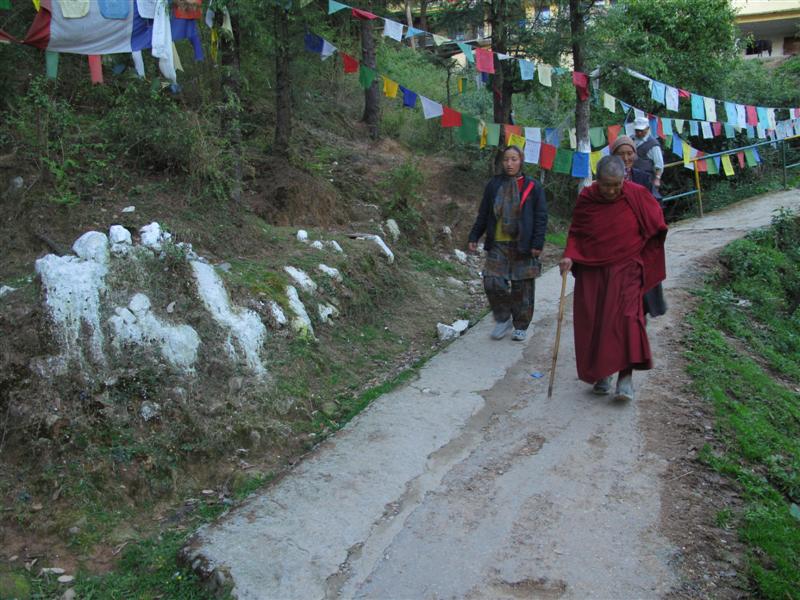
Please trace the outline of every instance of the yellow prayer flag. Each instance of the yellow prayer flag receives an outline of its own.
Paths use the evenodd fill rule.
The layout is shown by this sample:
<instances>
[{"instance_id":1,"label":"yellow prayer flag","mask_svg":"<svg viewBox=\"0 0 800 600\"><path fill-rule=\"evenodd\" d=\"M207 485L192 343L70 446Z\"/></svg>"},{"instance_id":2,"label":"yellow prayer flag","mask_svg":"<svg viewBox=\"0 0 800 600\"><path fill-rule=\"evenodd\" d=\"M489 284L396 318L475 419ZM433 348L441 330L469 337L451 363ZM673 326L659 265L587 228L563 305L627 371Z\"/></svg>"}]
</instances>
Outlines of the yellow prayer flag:
<instances>
[{"instance_id":1,"label":"yellow prayer flag","mask_svg":"<svg viewBox=\"0 0 800 600\"><path fill-rule=\"evenodd\" d=\"M40 0L33 0L33 4L37 12L39 12L41 8L40 4Z\"/></svg>"},{"instance_id":2,"label":"yellow prayer flag","mask_svg":"<svg viewBox=\"0 0 800 600\"><path fill-rule=\"evenodd\" d=\"M682 153L684 165L690 165L690 156L691 148L687 142L682 141Z\"/></svg>"},{"instance_id":3,"label":"yellow prayer flag","mask_svg":"<svg viewBox=\"0 0 800 600\"><path fill-rule=\"evenodd\" d=\"M383 91L386 97L391 98L396 98L399 89L398 83L390 79L383 77Z\"/></svg>"},{"instance_id":4,"label":"yellow prayer flag","mask_svg":"<svg viewBox=\"0 0 800 600\"><path fill-rule=\"evenodd\" d=\"M457 77L457 86L458 92L459 94L463 93L463 78L459 77L458 79Z\"/></svg>"},{"instance_id":5,"label":"yellow prayer flag","mask_svg":"<svg viewBox=\"0 0 800 600\"><path fill-rule=\"evenodd\" d=\"M508 142L508 146L516 146L520 148L520 149L524 149L526 140L524 136L522 136L515 134L510 134Z\"/></svg>"},{"instance_id":6,"label":"yellow prayer flag","mask_svg":"<svg viewBox=\"0 0 800 600\"><path fill-rule=\"evenodd\" d=\"M479 147L482 149L487 145L488 135L488 128L486 127L484 122L480 122L480 143Z\"/></svg>"},{"instance_id":7,"label":"yellow prayer flag","mask_svg":"<svg viewBox=\"0 0 800 600\"><path fill-rule=\"evenodd\" d=\"M184 71L176 46L173 41L172 47L173 53L173 59L174 67L176 71Z\"/></svg>"},{"instance_id":8,"label":"yellow prayer flag","mask_svg":"<svg viewBox=\"0 0 800 600\"><path fill-rule=\"evenodd\" d=\"M597 169L597 165L600 160L603 156L603 150L599 150L597 151L591 152L590 157L590 163L592 174L596 174Z\"/></svg>"},{"instance_id":9,"label":"yellow prayer flag","mask_svg":"<svg viewBox=\"0 0 800 600\"><path fill-rule=\"evenodd\" d=\"M218 31L216 27L212 27L211 32L210 53L213 64L217 62L218 55L219 41L219 36Z\"/></svg>"},{"instance_id":10,"label":"yellow prayer flag","mask_svg":"<svg viewBox=\"0 0 800 600\"><path fill-rule=\"evenodd\" d=\"M724 173L727 177L733 176L735 174L731 160L729 155L723 155L721 158L721 162L723 167Z\"/></svg>"}]
</instances>

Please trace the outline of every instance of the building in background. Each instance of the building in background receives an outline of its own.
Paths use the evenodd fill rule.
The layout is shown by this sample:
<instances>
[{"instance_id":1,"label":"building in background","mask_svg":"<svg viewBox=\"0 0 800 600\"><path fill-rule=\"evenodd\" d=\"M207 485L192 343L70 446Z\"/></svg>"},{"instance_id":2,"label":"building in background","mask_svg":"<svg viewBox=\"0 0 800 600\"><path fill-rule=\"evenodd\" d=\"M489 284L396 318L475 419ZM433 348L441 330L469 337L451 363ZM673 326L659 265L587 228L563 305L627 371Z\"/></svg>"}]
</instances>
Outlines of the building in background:
<instances>
[{"instance_id":1,"label":"building in background","mask_svg":"<svg viewBox=\"0 0 800 600\"><path fill-rule=\"evenodd\" d=\"M737 13L736 20L742 38L750 38L750 43L742 47L747 57L774 57L800 55L800 0L733 0L732 4Z\"/></svg>"}]
</instances>

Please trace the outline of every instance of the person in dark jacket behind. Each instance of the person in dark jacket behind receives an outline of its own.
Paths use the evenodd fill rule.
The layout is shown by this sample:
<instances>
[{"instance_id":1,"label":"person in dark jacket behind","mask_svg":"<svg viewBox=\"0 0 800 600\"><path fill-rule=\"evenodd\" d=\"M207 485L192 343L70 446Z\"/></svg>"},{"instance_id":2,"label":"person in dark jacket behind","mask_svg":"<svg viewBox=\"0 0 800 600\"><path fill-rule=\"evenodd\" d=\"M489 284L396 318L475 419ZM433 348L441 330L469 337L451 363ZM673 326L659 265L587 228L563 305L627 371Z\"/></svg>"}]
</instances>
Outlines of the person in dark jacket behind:
<instances>
[{"instance_id":1,"label":"person in dark jacket behind","mask_svg":"<svg viewBox=\"0 0 800 600\"><path fill-rule=\"evenodd\" d=\"M502 156L503 173L492 178L486 186L476 220L469 235L468 248L475 253L478 241L485 233L484 248L487 254L483 275L485 289L496 323L491 335L493 339L502 339L513 328L512 340L523 341L533 315L535 291L534 279L541 273L540 257L543 248L548 218L545 196L542 186L538 182L522 173L523 153L517 146L508 146Z\"/></svg>"}]
</instances>

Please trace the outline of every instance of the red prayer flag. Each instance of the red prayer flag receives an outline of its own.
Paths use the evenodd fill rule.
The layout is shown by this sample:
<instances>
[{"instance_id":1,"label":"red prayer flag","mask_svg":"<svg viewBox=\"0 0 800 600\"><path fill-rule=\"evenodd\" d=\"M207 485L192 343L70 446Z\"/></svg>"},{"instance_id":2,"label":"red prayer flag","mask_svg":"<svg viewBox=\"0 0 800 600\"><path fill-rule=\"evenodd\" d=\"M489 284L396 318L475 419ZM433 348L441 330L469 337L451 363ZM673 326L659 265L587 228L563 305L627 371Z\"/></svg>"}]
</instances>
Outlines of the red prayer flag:
<instances>
[{"instance_id":1,"label":"red prayer flag","mask_svg":"<svg viewBox=\"0 0 800 600\"><path fill-rule=\"evenodd\" d=\"M458 127L462 126L462 117L461 113L450 108L446 106L443 106L443 114L441 118L441 123L442 127Z\"/></svg>"},{"instance_id":2,"label":"red prayer flag","mask_svg":"<svg viewBox=\"0 0 800 600\"><path fill-rule=\"evenodd\" d=\"M694 162L696 169L700 172L707 172L707 164L705 160L698 160ZM702 151L698 151L697 158L699 159L706 154Z\"/></svg>"},{"instance_id":3,"label":"red prayer flag","mask_svg":"<svg viewBox=\"0 0 800 600\"><path fill-rule=\"evenodd\" d=\"M658 117L655 117L657 121L657 136L663 139L666 139L666 136L664 132L663 127L662 119Z\"/></svg>"},{"instance_id":4,"label":"red prayer flag","mask_svg":"<svg viewBox=\"0 0 800 600\"><path fill-rule=\"evenodd\" d=\"M737 152L737 158L740 168L743 169L745 168L745 156L743 151L739 151L741 152Z\"/></svg>"},{"instance_id":5,"label":"red prayer flag","mask_svg":"<svg viewBox=\"0 0 800 600\"><path fill-rule=\"evenodd\" d=\"M494 56L492 51L481 48L476 48L473 50L477 71L491 74L495 74L494 63Z\"/></svg>"},{"instance_id":6,"label":"red prayer flag","mask_svg":"<svg viewBox=\"0 0 800 600\"><path fill-rule=\"evenodd\" d=\"M513 134L523 136L522 126L512 125L507 124L503 126L505 143L507 145L509 144L510 136Z\"/></svg>"},{"instance_id":7,"label":"red prayer flag","mask_svg":"<svg viewBox=\"0 0 800 600\"><path fill-rule=\"evenodd\" d=\"M582 72L574 71L572 74L573 84L575 85L578 97L580 101L584 101L589 98L588 83L588 76Z\"/></svg>"},{"instance_id":8,"label":"red prayer flag","mask_svg":"<svg viewBox=\"0 0 800 600\"><path fill-rule=\"evenodd\" d=\"M719 137L722 133L722 129L723 127L722 123L718 122L712 122L712 127L713 133L715 137Z\"/></svg>"},{"instance_id":9,"label":"red prayer flag","mask_svg":"<svg viewBox=\"0 0 800 600\"><path fill-rule=\"evenodd\" d=\"M759 122L756 107L751 105L746 105L746 124L753 126L757 126Z\"/></svg>"},{"instance_id":10,"label":"red prayer flag","mask_svg":"<svg viewBox=\"0 0 800 600\"><path fill-rule=\"evenodd\" d=\"M184 3L180 7L177 3L175 6L174 13L175 18L180 19L185 19L196 20L202 18L201 4L201 0L191 0Z\"/></svg>"},{"instance_id":11,"label":"red prayer flag","mask_svg":"<svg viewBox=\"0 0 800 600\"><path fill-rule=\"evenodd\" d=\"M548 170L552 169L552 168L557 151L557 149L554 145L543 143L541 147L540 154L540 160L539 165L543 168Z\"/></svg>"},{"instance_id":12,"label":"red prayer flag","mask_svg":"<svg viewBox=\"0 0 800 600\"><path fill-rule=\"evenodd\" d=\"M88 55L88 60L91 79L93 84L103 84L103 77L101 55Z\"/></svg>"},{"instance_id":13,"label":"red prayer flag","mask_svg":"<svg viewBox=\"0 0 800 600\"><path fill-rule=\"evenodd\" d=\"M691 97L691 93L690 92L683 89L679 89L679 98L689 98Z\"/></svg>"},{"instance_id":14,"label":"red prayer flag","mask_svg":"<svg viewBox=\"0 0 800 600\"><path fill-rule=\"evenodd\" d=\"M608 127L607 132L607 137L609 145L613 144L619 135L621 129L621 125L613 125Z\"/></svg>"},{"instance_id":15,"label":"red prayer flag","mask_svg":"<svg viewBox=\"0 0 800 600\"><path fill-rule=\"evenodd\" d=\"M356 8L352 8L352 16L358 18L366 20L372 20L377 18L377 15L361 9Z\"/></svg>"},{"instance_id":16,"label":"red prayer flag","mask_svg":"<svg viewBox=\"0 0 800 600\"><path fill-rule=\"evenodd\" d=\"M354 73L359 71L359 62L353 57L341 51L345 73Z\"/></svg>"}]
</instances>

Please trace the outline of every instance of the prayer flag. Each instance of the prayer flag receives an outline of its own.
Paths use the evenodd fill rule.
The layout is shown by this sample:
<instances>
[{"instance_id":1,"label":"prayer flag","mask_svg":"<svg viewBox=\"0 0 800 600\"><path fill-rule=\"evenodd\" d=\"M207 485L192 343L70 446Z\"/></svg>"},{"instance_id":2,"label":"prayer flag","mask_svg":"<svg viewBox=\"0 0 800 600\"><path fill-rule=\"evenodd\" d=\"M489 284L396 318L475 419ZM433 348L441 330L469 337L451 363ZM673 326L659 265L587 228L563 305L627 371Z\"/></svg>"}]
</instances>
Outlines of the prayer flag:
<instances>
[{"instance_id":1,"label":"prayer flag","mask_svg":"<svg viewBox=\"0 0 800 600\"><path fill-rule=\"evenodd\" d=\"M705 119L707 121L712 122L717 120L716 111L716 103L714 98L704 97L704 105L706 114Z\"/></svg>"},{"instance_id":2,"label":"prayer flag","mask_svg":"<svg viewBox=\"0 0 800 600\"><path fill-rule=\"evenodd\" d=\"M537 66L538 77L541 84L547 87L552 87L552 67L549 65L540 62Z\"/></svg>"},{"instance_id":3,"label":"prayer flag","mask_svg":"<svg viewBox=\"0 0 800 600\"><path fill-rule=\"evenodd\" d=\"M513 125L504 125L504 133L505 137L506 145L511 145L511 136L516 135L524 138L523 135L523 131L521 126Z\"/></svg>"},{"instance_id":4,"label":"prayer flag","mask_svg":"<svg viewBox=\"0 0 800 600\"><path fill-rule=\"evenodd\" d=\"M75 19L84 17L89 13L90 7L90 0L61 0L60 2L62 14L64 18L71 19L69 18Z\"/></svg>"},{"instance_id":5,"label":"prayer flag","mask_svg":"<svg viewBox=\"0 0 800 600\"><path fill-rule=\"evenodd\" d=\"M542 144L539 142L527 141L524 151L525 155L524 159L526 163L534 164L538 164L540 159Z\"/></svg>"},{"instance_id":6,"label":"prayer flag","mask_svg":"<svg viewBox=\"0 0 800 600\"><path fill-rule=\"evenodd\" d=\"M733 166L731 162L730 156L726 154L721 157L721 162L723 169L725 175L729 177L734 175L734 171Z\"/></svg>"},{"instance_id":7,"label":"prayer flag","mask_svg":"<svg viewBox=\"0 0 800 600\"><path fill-rule=\"evenodd\" d=\"M11 8L11 4L10 0L0 0L0 9L10 10Z\"/></svg>"},{"instance_id":8,"label":"prayer flag","mask_svg":"<svg viewBox=\"0 0 800 600\"><path fill-rule=\"evenodd\" d=\"M383 92L387 98L396 98L399 87L398 83L386 77L383 77Z\"/></svg>"},{"instance_id":9,"label":"prayer flag","mask_svg":"<svg viewBox=\"0 0 800 600\"><path fill-rule=\"evenodd\" d=\"M379 18L374 14L365 10L360 9L356 8L352 8L352 16L364 20L373 20Z\"/></svg>"},{"instance_id":10,"label":"prayer flag","mask_svg":"<svg viewBox=\"0 0 800 600\"><path fill-rule=\"evenodd\" d=\"M756 134L759 139L764 139L767 137L765 129L761 123L759 123L756 127Z\"/></svg>"},{"instance_id":11,"label":"prayer flag","mask_svg":"<svg viewBox=\"0 0 800 600\"><path fill-rule=\"evenodd\" d=\"M740 151L741 152L737 152L737 160L741 169L745 169L745 159L744 152Z\"/></svg>"},{"instance_id":12,"label":"prayer flag","mask_svg":"<svg viewBox=\"0 0 800 600\"><path fill-rule=\"evenodd\" d=\"M130 11L130 2L127 0L98 0L98 5L102 16L107 19L126 19ZM192 3L196 6L193 8L181 9L175 6L175 17L186 19L201 19L202 13L199 0L196 0Z\"/></svg>"},{"instance_id":13,"label":"prayer flag","mask_svg":"<svg viewBox=\"0 0 800 600\"><path fill-rule=\"evenodd\" d=\"M359 62L353 57L346 53L340 52L343 61L344 73L354 73L359 71Z\"/></svg>"},{"instance_id":14,"label":"prayer flag","mask_svg":"<svg viewBox=\"0 0 800 600\"><path fill-rule=\"evenodd\" d=\"M693 94L691 96L691 114L693 119L701 120L705 120L705 112L704 99L701 95Z\"/></svg>"},{"instance_id":15,"label":"prayer flag","mask_svg":"<svg viewBox=\"0 0 800 600\"><path fill-rule=\"evenodd\" d=\"M736 108L736 104L732 102L725 101L724 103L726 115L726 119L727 123L735 126L738 122L737 112Z\"/></svg>"},{"instance_id":16,"label":"prayer flag","mask_svg":"<svg viewBox=\"0 0 800 600\"><path fill-rule=\"evenodd\" d=\"M404 27L402 23L396 22L388 19L384 19L385 23L383 33L384 36L389 37L397 41L402 41L403 27Z\"/></svg>"},{"instance_id":17,"label":"prayer flag","mask_svg":"<svg viewBox=\"0 0 800 600\"><path fill-rule=\"evenodd\" d=\"M725 123L724 126L725 134L726 138L731 139L735 137L734 128L733 126L728 123Z\"/></svg>"},{"instance_id":18,"label":"prayer flag","mask_svg":"<svg viewBox=\"0 0 800 600\"><path fill-rule=\"evenodd\" d=\"M598 150L590 153L590 167L593 174L597 172L597 164L603 156L603 150Z\"/></svg>"},{"instance_id":19,"label":"prayer flag","mask_svg":"<svg viewBox=\"0 0 800 600\"><path fill-rule=\"evenodd\" d=\"M573 157L571 177L583 179L589 177L590 173L590 160L589 153L581 152L575 152Z\"/></svg>"},{"instance_id":20,"label":"prayer flag","mask_svg":"<svg viewBox=\"0 0 800 600\"><path fill-rule=\"evenodd\" d=\"M406 39L420 35L426 33L425 31L409 26L408 26L405 37L406 37Z\"/></svg>"},{"instance_id":21,"label":"prayer flag","mask_svg":"<svg viewBox=\"0 0 800 600\"><path fill-rule=\"evenodd\" d=\"M635 132L634 123L632 122L626 122L625 125L625 134L632 138L636 137L635 136Z\"/></svg>"},{"instance_id":22,"label":"prayer flag","mask_svg":"<svg viewBox=\"0 0 800 600\"><path fill-rule=\"evenodd\" d=\"M754 139L756 135L754 126L748 125L747 124L746 130L746 134L748 138L749 139Z\"/></svg>"},{"instance_id":23,"label":"prayer flag","mask_svg":"<svg viewBox=\"0 0 800 600\"><path fill-rule=\"evenodd\" d=\"M679 88L679 97L682 98L689 98L691 97L691 93L686 90L682 89Z\"/></svg>"},{"instance_id":24,"label":"prayer flag","mask_svg":"<svg viewBox=\"0 0 800 600\"><path fill-rule=\"evenodd\" d=\"M655 101L661 104L666 104L666 87L664 83L658 82L654 80L650 82L651 90L651 98Z\"/></svg>"},{"instance_id":25,"label":"prayer flag","mask_svg":"<svg viewBox=\"0 0 800 600\"><path fill-rule=\"evenodd\" d=\"M59 60L60 54L56 52L48 51L45 52L46 60L46 74L47 78L52 79L57 79L58 71Z\"/></svg>"},{"instance_id":26,"label":"prayer flag","mask_svg":"<svg viewBox=\"0 0 800 600\"><path fill-rule=\"evenodd\" d=\"M613 113L616 112L616 99L608 93L603 92L603 104L605 109Z\"/></svg>"},{"instance_id":27,"label":"prayer flag","mask_svg":"<svg viewBox=\"0 0 800 600\"><path fill-rule=\"evenodd\" d=\"M88 58L91 80L93 84L103 84L103 77L101 55L89 55Z\"/></svg>"},{"instance_id":28,"label":"prayer flag","mask_svg":"<svg viewBox=\"0 0 800 600\"><path fill-rule=\"evenodd\" d=\"M319 54L322 52L323 44L323 38L311 32L304 33L304 46L307 51Z\"/></svg>"},{"instance_id":29,"label":"prayer flag","mask_svg":"<svg viewBox=\"0 0 800 600\"><path fill-rule=\"evenodd\" d=\"M608 127L607 132L608 130L608 143L612 145L619 135L621 129L621 125L613 125Z\"/></svg>"},{"instance_id":30,"label":"prayer flag","mask_svg":"<svg viewBox=\"0 0 800 600\"><path fill-rule=\"evenodd\" d=\"M485 125L482 121L480 124L480 137L479 146L482 150L487 144L487 139L488 131L485 126Z\"/></svg>"},{"instance_id":31,"label":"prayer flag","mask_svg":"<svg viewBox=\"0 0 800 600\"><path fill-rule=\"evenodd\" d=\"M594 127L589 129L589 135L591 146L595 148L601 147L606 145L606 138L604 130L602 127Z\"/></svg>"},{"instance_id":32,"label":"prayer flag","mask_svg":"<svg viewBox=\"0 0 800 600\"><path fill-rule=\"evenodd\" d=\"M736 105L737 117L737 123L738 127L743 128L747 126L746 106L739 104Z\"/></svg>"},{"instance_id":33,"label":"prayer flag","mask_svg":"<svg viewBox=\"0 0 800 600\"><path fill-rule=\"evenodd\" d=\"M755 126L758 122L758 119L756 107L751 105L745 105L746 115L746 121L747 125Z\"/></svg>"},{"instance_id":34,"label":"prayer flag","mask_svg":"<svg viewBox=\"0 0 800 600\"><path fill-rule=\"evenodd\" d=\"M359 68L359 83L362 88L366 90L370 88L374 81L378 73L373 69L367 66L362 64Z\"/></svg>"},{"instance_id":35,"label":"prayer flag","mask_svg":"<svg viewBox=\"0 0 800 600\"><path fill-rule=\"evenodd\" d=\"M556 128L545 128L545 141L557 147L560 145L560 131Z\"/></svg>"},{"instance_id":36,"label":"prayer flag","mask_svg":"<svg viewBox=\"0 0 800 600\"><path fill-rule=\"evenodd\" d=\"M690 128L690 136L695 136L699 135L699 126L697 121L692 120L689 122Z\"/></svg>"},{"instance_id":37,"label":"prayer flag","mask_svg":"<svg viewBox=\"0 0 800 600\"><path fill-rule=\"evenodd\" d=\"M702 121L701 126L703 137L703 139L710 139L714 137L711 128L710 123L706 121Z\"/></svg>"},{"instance_id":38,"label":"prayer flag","mask_svg":"<svg viewBox=\"0 0 800 600\"><path fill-rule=\"evenodd\" d=\"M546 143L541 144L540 158L539 163L542 168L548 170L552 169L557 150L556 146Z\"/></svg>"},{"instance_id":39,"label":"prayer flag","mask_svg":"<svg viewBox=\"0 0 800 600\"><path fill-rule=\"evenodd\" d=\"M617 99L618 100L623 112L627 115L631 108L632 107L621 100Z\"/></svg>"},{"instance_id":40,"label":"prayer flag","mask_svg":"<svg viewBox=\"0 0 800 600\"><path fill-rule=\"evenodd\" d=\"M534 76L534 69L535 65L531 62L524 59L519 59L518 61L520 73L521 80L533 80Z\"/></svg>"},{"instance_id":41,"label":"prayer flag","mask_svg":"<svg viewBox=\"0 0 800 600\"><path fill-rule=\"evenodd\" d=\"M460 115L461 121L461 126L457 128L456 135L462 141L466 143L473 143L479 140L478 120L474 117L462 114Z\"/></svg>"},{"instance_id":42,"label":"prayer flag","mask_svg":"<svg viewBox=\"0 0 800 600\"><path fill-rule=\"evenodd\" d=\"M493 123L486 123L485 126L487 134L487 144L493 146L498 146L500 141L501 124Z\"/></svg>"},{"instance_id":43,"label":"prayer flag","mask_svg":"<svg viewBox=\"0 0 800 600\"><path fill-rule=\"evenodd\" d=\"M539 143L542 141L541 128L535 127L525 127L524 130L526 140Z\"/></svg>"},{"instance_id":44,"label":"prayer flag","mask_svg":"<svg viewBox=\"0 0 800 600\"><path fill-rule=\"evenodd\" d=\"M683 146L681 138L675 133L673 133L672 140L672 150L674 154L680 158L683 158Z\"/></svg>"},{"instance_id":45,"label":"prayer flag","mask_svg":"<svg viewBox=\"0 0 800 600\"><path fill-rule=\"evenodd\" d=\"M522 150L526 147L526 141L524 137L515 133L511 133L508 137L508 141L507 146L515 146Z\"/></svg>"},{"instance_id":46,"label":"prayer flag","mask_svg":"<svg viewBox=\"0 0 800 600\"><path fill-rule=\"evenodd\" d=\"M569 140L570 146L570 148L575 149L577 146L576 128L570 128L568 131Z\"/></svg>"},{"instance_id":47,"label":"prayer flag","mask_svg":"<svg viewBox=\"0 0 800 600\"><path fill-rule=\"evenodd\" d=\"M669 138L673 135L672 118L661 118L661 122L664 135L665 138Z\"/></svg>"},{"instance_id":48,"label":"prayer flag","mask_svg":"<svg viewBox=\"0 0 800 600\"><path fill-rule=\"evenodd\" d=\"M705 160L695 160L695 168L701 173L707 173L708 170L707 165ZM705 153L700 151L695 151L695 155L691 158L699 158L705 155Z\"/></svg>"},{"instance_id":49,"label":"prayer flag","mask_svg":"<svg viewBox=\"0 0 800 600\"><path fill-rule=\"evenodd\" d=\"M466 59L469 64L475 64L475 59L472 48L470 45L463 42L455 42L464 54Z\"/></svg>"},{"instance_id":50,"label":"prayer flag","mask_svg":"<svg viewBox=\"0 0 800 600\"><path fill-rule=\"evenodd\" d=\"M647 116L643 110L636 108L633 109L635 119L643 119L647 118Z\"/></svg>"},{"instance_id":51,"label":"prayer flag","mask_svg":"<svg viewBox=\"0 0 800 600\"><path fill-rule=\"evenodd\" d=\"M690 164L691 152L691 147L685 141L681 140L682 156L684 162L684 166Z\"/></svg>"},{"instance_id":52,"label":"prayer flag","mask_svg":"<svg viewBox=\"0 0 800 600\"><path fill-rule=\"evenodd\" d=\"M336 47L331 44L327 40L323 39L323 43L321 55L321 59L323 61L329 57L336 51ZM212 48L216 46L212 43ZM212 32L216 31L215 28Z\"/></svg>"},{"instance_id":53,"label":"prayer flag","mask_svg":"<svg viewBox=\"0 0 800 600\"><path fill-rule=\"evenodd\" d=\"M474 50L475 54L475 58L476 68L479 72L492 74L495 73L494 64L494 57L492 51L481 48L477 48Z\"/></svg>"},{"instance_id":54,"label":"prayer flag","mask_svg":"<svg viewBox=\"0 0 800 600\"><path fill-rule=\"evenodd\" d=\"M423 109L423 112L425 119L429 119L439 117L441 117L443 113L443 109L442 105L425 97L420 95L419 97L421 101Z\"/></svg>"},{"instance_id":55,"label":"prayer flag","mask_svg":"<svg viewBox=\"0 0 800 600\"><path fill-rule=\"evenodd\" d=\"M462 122L461 113L452 109L447 106L443 106L443 112L441 122L441 127L458 127L462 126Z\"/></svg>"},{"instance_id":56,"label":"prayer flag","mask_svg":"<svg viewBox=\"0 0 800 600\"><path fill-rule=\"evenodd\" d=\"M553 163L553 172L569 175L571 173L572 161L574 153L572 150L564 148L558 148Z\"/></svg>"},{"instance_id":57,"label":"prayer flag","mask_svg":"<svg viewBox=\"0 0 800 600\"><path fill-rule=\"evenodd\" d=\"M589 81L588 77L585 73L577 71L573 71L572 76L573 83L576 89L577 96L580 101L586 101L589 97L588 85Z\"/></svg>"},{"instance_id":58,"label":"prayer flag","mask_svg":"<svg viewBox=\"0 0 800 600\"><path fill-rule=\"evenodd\" d=\"M329 0L328 5L328 13L329 15L344 9L348 8L348 6L338 2L335 0Z\"/></svg>"},{"instance_id":59,"label":"prayer flag","mask_svg":"<svg viewBox=\"0 0 800 600\"><path fill-rule=\"evenodd\" d=\"M683 132L685 121L682 119L675 119L674 122L675 130L680 134Z\"/></svg>"},{"instance_id":60,"label":"prayer flag","mask_svg":"<svg viewBox=\"0 0 800 600\"><path fill-rule=\"evenodd\" d=\"M749 167L754 167L758 164L754 153L752 148L744 151L746 162Z\"/></svg>"},{"instance_id":61,"label":"prayer flag","mask_svg":"<svg viewBox=\"0 0 800 600\"><path fill-rule=\"evenodd\" d=\"M655 119L657 135L659 138L664 139L666 136L663 125L663 119L658 118L656 117Z\"/></svg>"},{"instance_id":62,"label":"prayer flag","mask_svg":"<svg viewBox=\"0 0 800 600\"><path fill-rule=\"evenodd\" d=\"M706 162L706 167L708 174L713 175L719 175L718 167L714 158L704 160L705 164Z\"/></svg>"},{"instance_id":63,"label":"prayer flag","mask_svg":"<svg viewBox=\"0 0 800 600\"><path fill-rule=\"evenodd\" d=\"M664 142L664 147L668 149L671 149L673 145L673 139L672 134L668 135L665 135Z\"/></svg>"},{"instance_id":64,"label":"prayer flag","mask_svg":"<svg viewBox=\"0 0 800 600\"><path fill-rule=\"evenodd\" d=\"M758 123L762 125L765 129L769 127L769 122L767 113L767 109L763 107L756 107L756 111Z\"/></svg>"},{"instance_id":65,"label":"prayer flag","mask_svg":"<svg viewBox=\"0 0 800 600\"><path fill-rule=\"evenodd\" d=\"M463 86L464 78L458 76L457 81L457 90L459 94L463 94Z\"/></svg>"},{"instance_id":66,"label":"prayer flag","mask_svg":"<svg viewBox=\"0 0 800 600\"><path fill-rule=\"evenodd\" d=\"M446 37L435 34L432 34L433 39L435 46L439 46L450 41Z\"/></svg>"},{"instance_id":67,"label":"prayer flag","mask_svg":"<svg viewBox=\"0 0 800 600\"><path fill-rule=\"evenodd\" d=\"M416 93L402 86L398 86L403 95L403 106L410 108L415 108L417 97Z\"/></svg>"},{"instance_id":68,"label":"prayer flag","mask_svg":"<svg viewBox=\"0 0 800 600\"><path fill-rule=\"evenodd\" d=\"M679 111L679 96L678 89L670 86L666 86L665 96L666 106L668 110L676 112Z\"/></svg>"},{"instance_id":69,"label":"prayer flag","mask_svg":"<svg viewBox=\"0 0 800 600\"><path fill-rule=\"evenodd\" d=\"M711 124L714 137L719 137L722 133L722 125L724 125L720 122L716 121Z\"/></svg>"}]
</instances>

